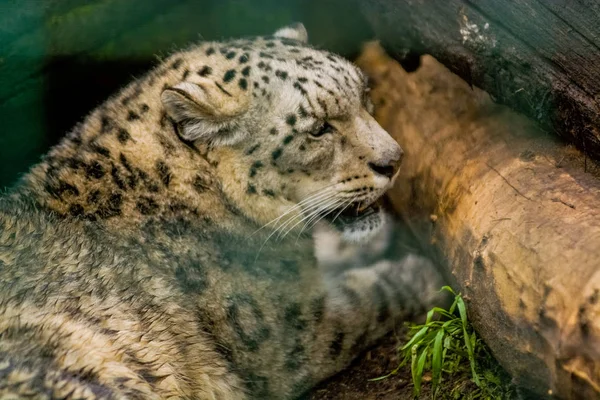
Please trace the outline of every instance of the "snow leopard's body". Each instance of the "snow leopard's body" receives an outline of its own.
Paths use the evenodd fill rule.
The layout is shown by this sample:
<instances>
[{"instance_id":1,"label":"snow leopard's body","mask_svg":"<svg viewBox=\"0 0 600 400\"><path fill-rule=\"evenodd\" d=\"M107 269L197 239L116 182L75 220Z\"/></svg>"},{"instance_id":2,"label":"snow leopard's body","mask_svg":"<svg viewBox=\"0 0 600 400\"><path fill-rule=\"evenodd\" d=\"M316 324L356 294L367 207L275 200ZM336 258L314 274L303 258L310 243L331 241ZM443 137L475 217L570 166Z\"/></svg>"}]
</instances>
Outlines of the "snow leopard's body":
<instances>
[{"instance_id":1,"label":"snow leopard's body","mask_svg":"<svg viewBox=\"0 0 600 400\"><path fill-rule=\"evenodd\" d=\"M436 279L424 279L429 265L412 256L395 265L385 261L370 267L324 273L315 260L311 226L319 216L371 204L391 185L402 151L368 114L363 76L352 64L334 55L305 46L304 27L285 28L272 37L203 44L175 54L98 108L43 159L9 194L0 199L0 398L131 399L275 399L296 397L320 381L344 368L358 353L390 329L398 318L421 309L422 304L415 294L436 285ZM335 225L343 238L359 241L374 235L383 223L382 213L374 211L355 218L341 216Z\"/></svg>"}]
</instances>

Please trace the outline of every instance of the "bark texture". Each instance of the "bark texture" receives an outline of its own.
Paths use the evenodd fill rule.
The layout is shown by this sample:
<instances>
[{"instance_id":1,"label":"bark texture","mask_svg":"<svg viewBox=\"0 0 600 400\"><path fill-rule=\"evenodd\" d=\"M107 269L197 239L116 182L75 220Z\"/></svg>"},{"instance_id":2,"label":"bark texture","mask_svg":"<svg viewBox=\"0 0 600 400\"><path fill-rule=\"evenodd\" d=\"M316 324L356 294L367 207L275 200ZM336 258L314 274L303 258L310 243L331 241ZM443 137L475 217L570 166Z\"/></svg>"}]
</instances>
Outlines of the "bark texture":
<instances>
[{"instance_id":1,"label":"bark texture","mask_svg":"<svg viewBox=\"0 0 600 400\"><path fill-rule=\"evenodd\" d=\"M378 121L405 149L406 155L401 176L390 196L396 208L405 213L431 219L431 239L443 253L456 284L469 301L470 319L501 363L519 384L544 397L571 399L597 399L600 395L600 184L597 168L573 147L558 143L555 137L539 130L533 122L503 106L496 105L485 92L473 88L429 56L424 56L417 72L407 73L375 44L366 47L358 63L373 79L373 96Z\"/></svg>"},{"instance_id":2,"label":"bark texture","mask_svg":"<svg viewBox=\"0 0 600 400\"><path fill-rule=\"evenodd\" d=\"M397 58L406 59L411 64L415 54L430 54L466 80L489 92L499 102L510 106L542 124L549 131L563 136L596 159L600 159L600 27L598 20L600 13L600 3L589 0L514 0L509 2L493 0L454 0L432 1L397 0L358 0L378 36Z\"/></svg>"}]
</instances>

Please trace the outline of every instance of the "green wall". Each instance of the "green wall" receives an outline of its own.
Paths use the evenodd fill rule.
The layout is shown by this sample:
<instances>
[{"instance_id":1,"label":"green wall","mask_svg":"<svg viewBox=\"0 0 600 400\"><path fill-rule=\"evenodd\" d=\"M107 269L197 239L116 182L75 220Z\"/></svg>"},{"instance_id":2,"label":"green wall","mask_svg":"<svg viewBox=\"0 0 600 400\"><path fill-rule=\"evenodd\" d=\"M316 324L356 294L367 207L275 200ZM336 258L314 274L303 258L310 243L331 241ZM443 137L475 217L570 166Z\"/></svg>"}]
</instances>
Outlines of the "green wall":
<instances>
[{"instance_id":1,"label":"green wall","mask_svg":"<svg viewBox=\"0 0 600 400\"><path fill-rule=\"evenodd\" d=\"M113 92L153 65L157 55L164 54L199 39L210 40L244 35L267 34L288 23L298 21L305 23L312 44L349 56L355 54L360 43L373 35L352 0L236 0L95 0L0 0L0 189L11 184L51 146L75 124Z\"/></svg>"}]
</instances>

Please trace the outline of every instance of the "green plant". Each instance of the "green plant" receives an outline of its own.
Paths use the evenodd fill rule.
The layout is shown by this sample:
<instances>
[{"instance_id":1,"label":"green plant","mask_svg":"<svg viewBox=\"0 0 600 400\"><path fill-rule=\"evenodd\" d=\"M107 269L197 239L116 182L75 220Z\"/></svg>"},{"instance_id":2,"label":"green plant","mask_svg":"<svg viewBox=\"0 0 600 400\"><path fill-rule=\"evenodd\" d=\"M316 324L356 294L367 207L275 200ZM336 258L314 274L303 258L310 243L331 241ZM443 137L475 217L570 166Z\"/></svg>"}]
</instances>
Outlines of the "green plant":
<instances>
[{"instance_id":1,"label":"green plant","mask_svg":"<svg viewBox=\"0 0 600 400\"><path fill-rule=\"evenodd\" d=\"M432 395L434 399L442 397L446 399L471 399L492 400L509 398L511 391L508 377L492 356L487 346L477 335L468 320L466 305L461 295L456 293L447 285L440 290L450 292L455 298L448 310L438 307L432 308L427 314L425 324L409 326L408 342L400 348L401 361L398 367L389 374L373 380L384 379L395 374L410 362L410 366L415 398L420 396L424 377L430 372Z\"/></svg>"}]
</instances>

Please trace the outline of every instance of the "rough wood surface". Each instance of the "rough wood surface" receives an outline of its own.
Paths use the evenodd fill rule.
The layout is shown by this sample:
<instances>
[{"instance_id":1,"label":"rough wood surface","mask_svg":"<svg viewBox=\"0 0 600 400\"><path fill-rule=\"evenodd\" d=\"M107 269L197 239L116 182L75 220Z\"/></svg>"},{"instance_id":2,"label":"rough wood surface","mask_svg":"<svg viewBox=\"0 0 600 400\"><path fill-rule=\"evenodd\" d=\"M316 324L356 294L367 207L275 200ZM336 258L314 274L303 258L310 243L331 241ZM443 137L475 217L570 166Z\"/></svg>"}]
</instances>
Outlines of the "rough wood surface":
<instances>
[{"instance_id":1,"label":"rough wood surface","mask_svg":"<svg viewBox=\"0 0 600 400\"><path fill-rule=\"evenodd\" d=\"M449 269L457 285L470 302L470 318L497 358L519 384L544 396L552 393L552 398L577 399L597 399L600 395L600 201L600 182L597 171L584 172L586 161L572 146L560 145L554 136L539 131L533 123L505 107L494 104L486 93L471 87L427 55L416 72L408 73L376 47L368 47L358 62L373 79L377 119L399 142L406 152L400 179L390 197L398 209L415 217L431 218L431 240L437 243L447 260Z\"/></svg>"},{"instance_id":2,"label":"rough wood surface","mask_svg":"<svg viewBox=\"0 0 600 400\"><path fill-rule=\"evenodd\" d=\"M433 1L393 0L365 0L360 3L372 26L387 48L392 50L398 58L411 58L411 54L431 54L466 80L490 93L498 102L508 105L541 123L547 131L560 134L596 159L600 160L600 40L600 3L589 0L572 1L566 0L541 1L537 0L518 0L507 2L492 0L455 0Z\"/></svg>"}]
</instances>

